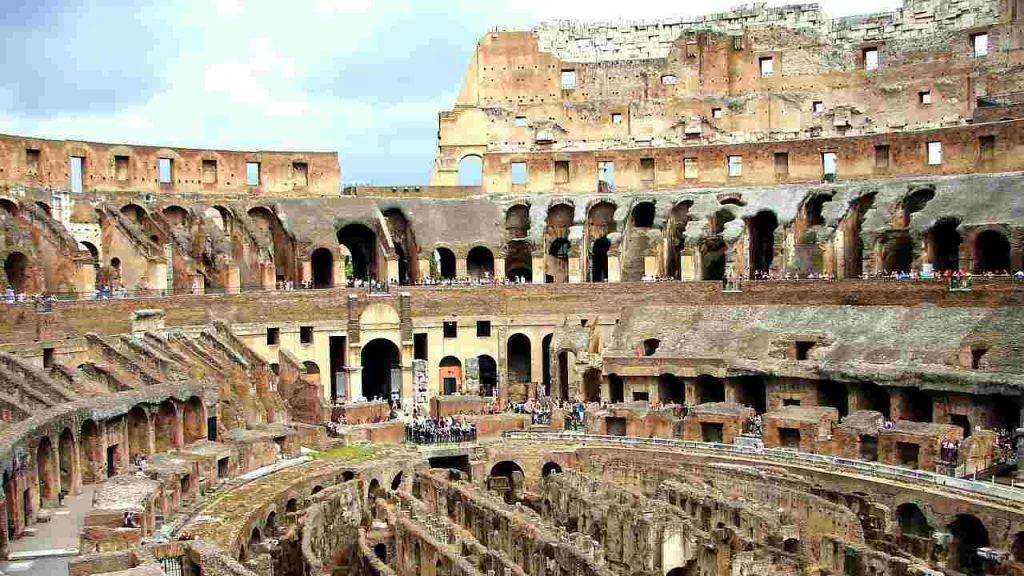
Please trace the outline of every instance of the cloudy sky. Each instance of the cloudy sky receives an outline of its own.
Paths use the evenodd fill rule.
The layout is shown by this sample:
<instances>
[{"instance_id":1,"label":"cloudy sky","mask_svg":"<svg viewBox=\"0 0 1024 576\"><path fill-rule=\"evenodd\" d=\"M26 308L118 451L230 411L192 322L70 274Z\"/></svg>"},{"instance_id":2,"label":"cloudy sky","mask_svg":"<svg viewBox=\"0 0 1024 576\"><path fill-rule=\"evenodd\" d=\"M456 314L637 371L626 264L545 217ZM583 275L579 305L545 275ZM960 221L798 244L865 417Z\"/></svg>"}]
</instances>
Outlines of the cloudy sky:
<instances>
[{"instance_id":1,"label":"cloudy sky","mask_svg":"<svg viewBox=\"0 0 1024 576\"><path fill-rule=\"evenodd\" d=\"M542 19L662 18L728 9L735 1L583 0L168 0L147 3L120 0L4 0L0 20L0 45L4 52L0 86L0 132L58 138L204 148L324 150L340 152L344 183L426 183L435 153L437 112L451 107L476 41L492 27L528 28ZM833 16L897 8L901 0L822 0L822 7Z\"/></svg>"}]
</instances>

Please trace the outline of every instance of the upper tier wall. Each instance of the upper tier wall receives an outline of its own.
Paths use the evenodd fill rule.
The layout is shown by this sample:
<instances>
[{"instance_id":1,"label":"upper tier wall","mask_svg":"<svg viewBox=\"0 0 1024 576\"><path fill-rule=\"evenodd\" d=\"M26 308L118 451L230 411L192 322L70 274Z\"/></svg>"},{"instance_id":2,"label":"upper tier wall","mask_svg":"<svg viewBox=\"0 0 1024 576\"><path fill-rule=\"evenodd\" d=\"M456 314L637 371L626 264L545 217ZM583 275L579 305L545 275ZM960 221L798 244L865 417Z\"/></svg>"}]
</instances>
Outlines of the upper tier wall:
<instances>
[{"instance_id":1,"label":"upper tier wall","mask_svg":"<svg viewBox=\"0 0 1024 576\"><path fill-rule=\"evenodd\" d=\"M29 185L84 192L207 193L226 195L254 195L337 196L340 192L340 169L337 152L279 152L211 150L96 143L66 140L51 140L0 134L0 185ZM71 157L82 158L81 191L72 180ZM258 183L251 186L247 180L247 163L258 163ZM171 159L169 182L160 182L160 159Z\"/></svg>"}]
</instances>

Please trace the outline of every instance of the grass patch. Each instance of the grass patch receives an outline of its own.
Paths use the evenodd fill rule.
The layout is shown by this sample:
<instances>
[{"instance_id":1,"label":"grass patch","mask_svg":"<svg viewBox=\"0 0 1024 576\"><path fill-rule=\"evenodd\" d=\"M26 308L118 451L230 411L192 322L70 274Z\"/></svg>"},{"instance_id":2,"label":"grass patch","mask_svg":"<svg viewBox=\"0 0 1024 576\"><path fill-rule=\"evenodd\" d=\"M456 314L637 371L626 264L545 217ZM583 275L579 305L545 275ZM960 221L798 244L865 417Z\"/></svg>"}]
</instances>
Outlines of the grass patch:
<instances>
[{"instance_id":1,"label":"grass patch","mask_svg":"<svg viewBox=\"0 0 1024 576\"><path fill-rule=\"evenodd\" d=\"M363 462L372 459L376 452L375 447L368 445L355 445L351 446L341 446L313 453L310 456L316 459L334 460L355 463Z\"/></svg>"}]
</instances>

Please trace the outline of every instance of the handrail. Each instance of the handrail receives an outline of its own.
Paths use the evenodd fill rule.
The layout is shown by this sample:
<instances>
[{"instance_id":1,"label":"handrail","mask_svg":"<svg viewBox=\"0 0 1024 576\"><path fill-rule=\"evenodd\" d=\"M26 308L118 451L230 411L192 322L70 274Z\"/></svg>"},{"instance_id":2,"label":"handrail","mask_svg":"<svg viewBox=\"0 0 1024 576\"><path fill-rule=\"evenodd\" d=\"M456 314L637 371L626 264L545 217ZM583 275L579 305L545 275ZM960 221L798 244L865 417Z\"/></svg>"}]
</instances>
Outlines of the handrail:
<instances>
[{"instance_id":1,"label":"handrail","mask_svg":"<svg viewBox=\"0 0 1024 576\"><path fill-rule=\"evenodd\" d=\"M657 446L744 456L751 456L788 463L827 465L878 476L931 484L960 490L979 495L1024 503L1024 490L997 484L968 480L920 470L915 470L877 463L826 455L809 453L777 448L763 448L707 442L671 439L543 432L507 431L503 433L504 438L547 441L570 441L575 443L598 442L638 446Z\"/></svg>"}]
</instances>

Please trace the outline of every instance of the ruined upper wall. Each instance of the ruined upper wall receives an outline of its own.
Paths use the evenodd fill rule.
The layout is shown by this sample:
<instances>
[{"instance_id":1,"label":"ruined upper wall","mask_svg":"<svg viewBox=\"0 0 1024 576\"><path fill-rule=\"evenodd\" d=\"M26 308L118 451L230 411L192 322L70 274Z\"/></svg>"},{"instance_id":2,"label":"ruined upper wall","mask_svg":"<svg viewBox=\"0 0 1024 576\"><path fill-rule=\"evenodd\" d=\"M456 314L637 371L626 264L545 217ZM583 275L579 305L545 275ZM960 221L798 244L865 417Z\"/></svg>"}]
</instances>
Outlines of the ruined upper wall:
<instances>
[{"instance_id":1,"label":"ruined upper wall","mask_svg":"<svg viewBox=\"0 0 1024 576\"><path fill-rule=\"evenodd\" d=\"M813 4L770 8L760 5L697 19L633 24L550 23L528 31L495 31L480 39L453 109L439 115L439 146L431 185L460 185L458 170L463 158L501 153L530 154L755 143L766 149L779 142L929 130L1021 117L1012 95L1024 91L1024 67L1020 22L1024 15L1016 0L912 0L896 12L829 20ZM506 191L494 185L485 181L485 191Z\"/></svg>"},{"instance_id":2,"label":"ruined upper wall","mask_svg":"<svg viewBox=\"0 0 1024 576\"><path fill-rule=\"evenodd\" d=\"M336 152L280 152L212 150L97 143L67 140L53 140L0 134L0 185L30 185L77 192L210 193L225 195L256 195L337 196L340 192L340 168ZM81 191L72 179L72 158L82 158ZM247 180L247 163L258 163L258 183L252 186ZM171 160L169 182L160 182L160 159Z\"/></svg>"}]
</instances>

